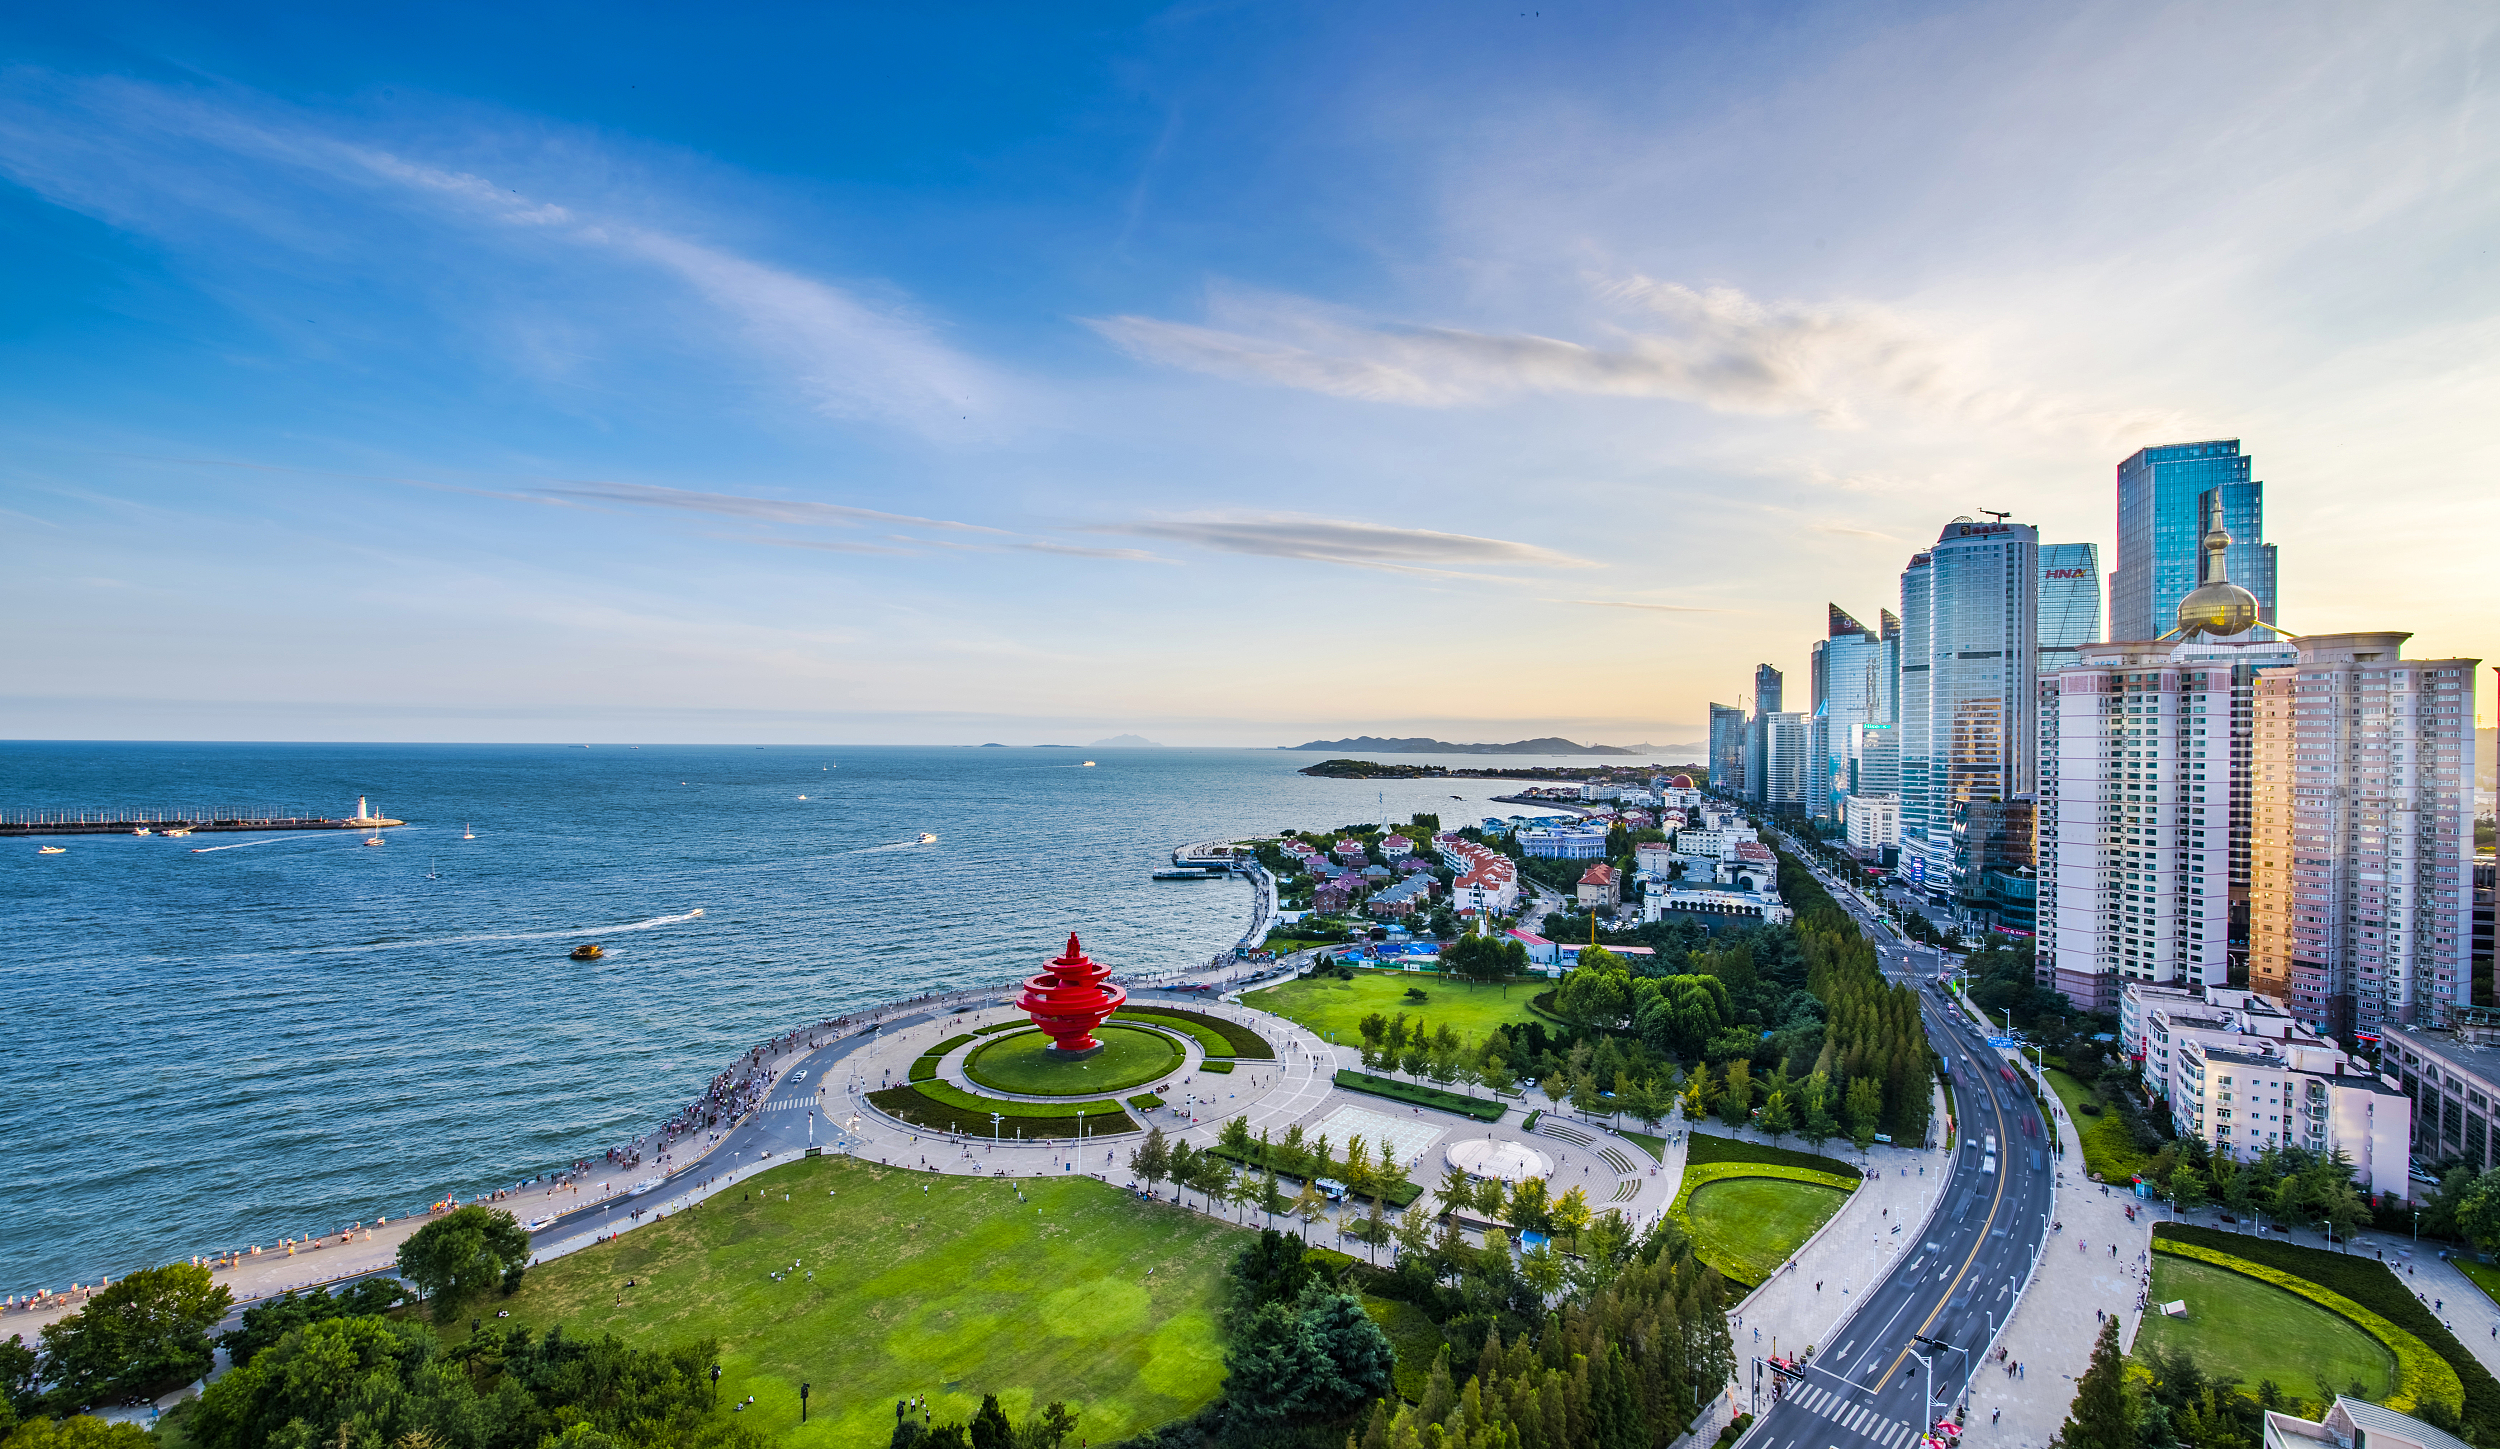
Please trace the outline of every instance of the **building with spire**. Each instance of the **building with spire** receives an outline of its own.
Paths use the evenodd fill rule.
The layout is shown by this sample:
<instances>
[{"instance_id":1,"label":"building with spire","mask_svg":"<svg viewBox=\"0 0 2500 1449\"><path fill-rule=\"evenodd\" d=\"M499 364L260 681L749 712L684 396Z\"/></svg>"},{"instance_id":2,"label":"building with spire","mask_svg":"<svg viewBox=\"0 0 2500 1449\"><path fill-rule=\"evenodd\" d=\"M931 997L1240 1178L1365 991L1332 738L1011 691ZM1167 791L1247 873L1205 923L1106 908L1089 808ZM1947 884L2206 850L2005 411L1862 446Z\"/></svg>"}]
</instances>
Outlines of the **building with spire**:
<instances>
[{"instance_id":1,"label":"building with spire","mask_svg":"<svg viewBox=\"0 0 2500 1449\"><path fill-rule=\"evenodd\" d=\"M2216 521L2205 537L2214 577L2179 600L2176 626L2158 639L2081 645L2074 666L2039 676L2040 755L2037 980L2091 1010L2115 1010L2125 984L2224 986L2245 954L2251 709L2259 671L2293 661L2297 652L2278 630L2260 620L2256 598L2227 579L2228 535Z\"/></svg>"}]
</instances>

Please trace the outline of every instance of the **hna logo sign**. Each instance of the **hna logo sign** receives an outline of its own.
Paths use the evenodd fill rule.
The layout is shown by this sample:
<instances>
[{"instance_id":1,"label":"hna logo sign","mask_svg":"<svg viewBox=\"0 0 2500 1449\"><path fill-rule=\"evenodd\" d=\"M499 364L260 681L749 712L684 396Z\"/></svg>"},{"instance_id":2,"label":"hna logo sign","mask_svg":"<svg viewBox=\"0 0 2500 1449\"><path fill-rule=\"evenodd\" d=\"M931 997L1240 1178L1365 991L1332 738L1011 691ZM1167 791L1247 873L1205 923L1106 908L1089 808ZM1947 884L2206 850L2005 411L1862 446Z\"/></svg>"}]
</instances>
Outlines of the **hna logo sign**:
<instances>
[{"instance_id":1,"label":"hna logo sign","mask_svg":"<svg viewBox=\"0 0 2500 1449\"><path fill-rule=\"evenodd\" d=\"M1966 524L1957 525L1957 536L1963 537L2011 532L2010 526L2003 524L1993 523L1988 525Z\"/></svg>"},{"instance_id":2,"label":"hna logo sign","mask_svg":"<svg viewBox=\"0 0 2500 1449\"><path fill-rule=\"evenodd\" d=\"M2050 580L2080 579L2093 577L2093 571L2079 568L2066 568L2046 571L2044 577Z\"/></svg>"}]
</instances>

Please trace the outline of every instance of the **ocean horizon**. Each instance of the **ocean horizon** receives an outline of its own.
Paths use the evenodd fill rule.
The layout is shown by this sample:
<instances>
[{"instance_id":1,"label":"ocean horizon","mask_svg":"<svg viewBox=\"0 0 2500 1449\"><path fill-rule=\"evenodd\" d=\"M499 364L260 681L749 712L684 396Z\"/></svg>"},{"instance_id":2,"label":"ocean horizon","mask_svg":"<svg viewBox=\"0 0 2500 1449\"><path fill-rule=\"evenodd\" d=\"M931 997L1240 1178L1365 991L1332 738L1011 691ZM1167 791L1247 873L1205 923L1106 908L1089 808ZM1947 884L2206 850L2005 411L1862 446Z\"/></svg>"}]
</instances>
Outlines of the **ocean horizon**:
<instances>
[{"instance_id":1,"label":"ocean horizon","mask_svg":"<svg viewBox=\"0 0 2500 1449\"><path fill-rule=\"evenodd\" d=\"M1491 780L1338 781L1298 775L1312 754L1271 748L320 744L0 742L0 810L277 808L344 817L360 797L403 824L372 849L359 831L0 840L0 901L13 925L0 969L1 1079L18 1147L0 1166L0 1293L20 1293L416 1210L555 1169L649 1130L752 1044L796 1026L933 991L1006 984L1037 972L1074 930L1090 954L1131 979L1196 965L1238 941L1252 909L1246 882L1152 882L1173 847L1199 840L1439 813L1450 824L1516 811L1492 800L1514 786ZM1619 766L1624 757L1399 756L1460 767ZM606 957L577 963L567 953L595 941Z\"/></svg>"}]
</instances>

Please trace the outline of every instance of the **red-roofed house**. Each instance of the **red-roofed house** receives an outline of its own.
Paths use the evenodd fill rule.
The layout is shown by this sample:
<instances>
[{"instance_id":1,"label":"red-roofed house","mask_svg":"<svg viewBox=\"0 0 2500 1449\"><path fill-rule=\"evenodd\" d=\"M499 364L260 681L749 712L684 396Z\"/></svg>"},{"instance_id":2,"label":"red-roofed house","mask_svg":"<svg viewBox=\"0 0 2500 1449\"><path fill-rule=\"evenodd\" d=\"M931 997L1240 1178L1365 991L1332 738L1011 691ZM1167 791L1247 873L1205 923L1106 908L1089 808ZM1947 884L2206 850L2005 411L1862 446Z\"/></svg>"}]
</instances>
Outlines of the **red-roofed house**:
<instances>
[{"instance_id":1,"label":"red-roofed house","mask_svg":"<svg viewBox=\"0 0 2500 1449\"><path fill-rule=\"evenodd\" d=\"M1384 857L1393 862L1413 854L1414 842L1400 834L1390 834L1381 843L1381 851Z\"/></svg>"},{"instance_id":2,"label":"red-roofed house","mask_svg":"<svg viewBox=\"0 0 2500 1449\"><path fill-rule=\"evenodd\" d=\"M1578 902L1585 908L1611 910L1621 904L1621 885L1618 873L1613 866L1602 862L1593 865L1583 874L1578 885Z\"/></svg>"},{"instance_id":3,"label":"red-roofed house","mask_svg":"<svg viewBox=\"0 0 2500 1449\"><path fill-rule=\"evenodd\" d=\"M1367 860L1367 853L1360 842L1352 839L1339 840L1331 852L1339 860L1351 866L1358 867Z\"/></svg>"}]
</instances>

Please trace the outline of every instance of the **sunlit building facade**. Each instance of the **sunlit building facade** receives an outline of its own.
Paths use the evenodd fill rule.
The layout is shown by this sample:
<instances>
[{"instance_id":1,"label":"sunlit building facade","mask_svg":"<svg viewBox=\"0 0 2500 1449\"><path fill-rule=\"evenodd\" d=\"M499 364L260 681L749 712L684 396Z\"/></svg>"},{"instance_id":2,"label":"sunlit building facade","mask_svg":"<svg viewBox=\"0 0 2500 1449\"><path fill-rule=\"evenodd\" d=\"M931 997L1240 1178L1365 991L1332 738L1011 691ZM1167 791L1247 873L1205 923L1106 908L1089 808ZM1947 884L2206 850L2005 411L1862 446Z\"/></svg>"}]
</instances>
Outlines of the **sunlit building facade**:
<instances>
[{"instance_id":1,"label":"sunlit building facade","mask_svg":"<svg viewBox=\"0 0 2500 1449\"><path fill-rule=\"evenodd\" d=\"M2200 546L2210 505L2218 504L2233 542L2227 558L2229 578L2256 596L2261 623L2276 623L2276 549L2263 541L2263 485L2251 479L2252 462L2234 438L2140 449L2117 466L2117 556L2109 587L2110 639L2149 640L2170 631L2179 601L2209 579Z\"/></svg>"},{"instance_id":2,"label":"sunlit building facade","mask_svg":"<svg viewBox=\"0 0 2500 1449\"><path fill-rule=\"evenodd\" d=\"M2072 665L2081 646L2100 641L2101 583L2097 560L2097 545L2089 543L2045 544L2039 549L2040 579L2038 590L2038 668L2045 673Z\"/></svg>"}]
</instances>

